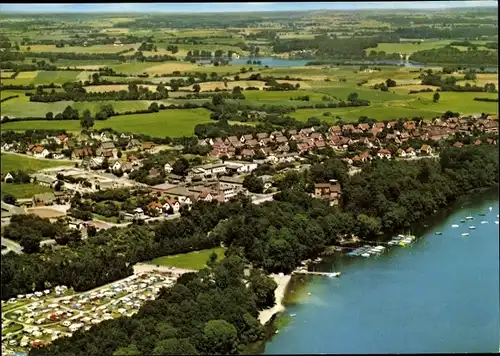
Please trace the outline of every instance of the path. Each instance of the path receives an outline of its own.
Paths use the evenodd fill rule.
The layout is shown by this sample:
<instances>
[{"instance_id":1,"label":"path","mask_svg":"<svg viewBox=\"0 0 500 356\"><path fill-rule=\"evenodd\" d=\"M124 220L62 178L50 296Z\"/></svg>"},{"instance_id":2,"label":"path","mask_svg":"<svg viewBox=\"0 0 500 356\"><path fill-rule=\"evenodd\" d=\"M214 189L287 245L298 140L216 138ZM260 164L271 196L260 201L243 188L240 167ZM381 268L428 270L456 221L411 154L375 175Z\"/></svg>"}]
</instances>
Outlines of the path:
<instances>
[{"instance_id":1,"label":"path","mask_svg":"<svg viewBox=\"0 0 500 356\"><path fill-rule=\"evenodd\" d=\"M7 247L7 249L2 250L2 254L5 254L11 251L12 251L18 254L21 254L23 248L17 243L16 242L6 238L2 237L1 238L1 244Z\"/></svg>"}]
</instances>

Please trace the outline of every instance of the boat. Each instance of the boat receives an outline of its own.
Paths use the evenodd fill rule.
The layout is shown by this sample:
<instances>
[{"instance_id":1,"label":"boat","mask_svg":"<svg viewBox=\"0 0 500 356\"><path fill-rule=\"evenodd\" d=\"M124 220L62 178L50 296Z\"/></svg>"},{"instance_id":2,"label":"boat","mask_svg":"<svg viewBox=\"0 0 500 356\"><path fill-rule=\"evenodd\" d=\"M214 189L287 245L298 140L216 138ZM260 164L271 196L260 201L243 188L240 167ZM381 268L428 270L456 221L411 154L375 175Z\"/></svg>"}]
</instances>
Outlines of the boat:
<instances>
[{"instance_id":1,"label":"boat","mask_svg":"<svg viewBox=\"0 0 500 356\"><path fill-rule=\"evenodd\" d=\"M480 224L486 224L489 222L485 220L484 220L480 222L482 223Z\"/></svg>"},{"instance_id":2,"label":"boat","mask_svg":"<svg viewBox=\"0 0 500 356\"><path fill-rule=\"evenodd\" d=\"M291 316L289 317L295 317L297 315L294 313L289 315Z\"/></svg>"},{"instance_id":3,"label":"boat","mask_svg":"<svg viewBox=\"0 0 500 356\"><path fill-rule=\"evenodd\" d=\"M452 228L456 228L460 226L456 224L454 224L453 223Z\"/></svg>"},{"instance_id":4,"label":"boat","mask_svg":"<svg viewBox=\"0 0 500 356\"><path fill-rule=\"evenodd\" d=\"M376 246L375 249L382 251L386 249L384 246Z\"/></svg>"},{"instance_id":5,"label":"boat","mask_svg":"<svg viewBox=\"0 0 500 356\"><path fill-rule=\"evenodd\" d=\"M322 258L319 257L315 259L314 262L317 263L322 262Z\"/></svg>"},{"instance_id":6,"label":"boat","mask_svg":"<svg viewBox=\"0 0 500 356\"><path fill-rule=\"evenodd\" d=\"M330 277L339 277L341 274L341 272L334 272L330 274Z\"/></svg>"},{"instance_id":7,"label":"boat","mask_svg":"<svg viewBox=\"0 0 500 356\"><path fill-rule=\"evenodd\" d=\"M469 216L464 219L468 220L472 220L474 218L471 216Z\"/></svg>"},{"instance_id":8,"label":"boat","mask_svg":"<svg viewBox=\"0 0 500 356\"><path fill-rule=\"evenodd\" d=\"M402 239L402 238L406 237L404 235L400 234L397 236Z\"/></svg>"},{"instance_id":9,"label":"boat","mask_svg":"<svg viewBox=\"0 0 500 356\"><path fill-rule=\"evenodd\" d=\"M463 223L467 221L465 219L461 219L460 222Z\"/></svg>"},{"instance_id":10,"label":"boat","mask_svg":"<svg viewBox=\"0 0 500 356\"><path fill-rule=\"evenodd\" d=\"M392 240L388 242L388 245L396 245L399 241Z\"/></svg>"},{"instance_id":11,"label":"boat","mask_svg":"<svg viewBox=\"0 0 500 356\"><path fill-rule=\"evenodd\" d=\"M462 236L469 236L469 233L462 233Z\"/></svg>"},{"instance_id":12,"label":"boat","mask_svg":"<svg viewBox=\"0 0 500 356\"><path fill-rule=\"evenodd\" d=\"M493 208L490 206L489 209L489 211L492 211Z\"/></svg>"},{"instance_id":13,"label":"boat","mask_svg":"<svg viewBox=\"0 0 500 356\"><path fill-rule=\"evenodd\" d=\"M494 222L496 223L494 224L497 224L498 226L499 222L498 220Z\"/></svg>"},{"instance_id":14,"label":"boat","mask_svg":"<svg viewBox=\"0 0 500 356\"><path fill-rule=\"evenodd\" d=\"M442 235L442 232L435 232L435 235Z\"/></svg>"},{"instance_id":15,"label":"boat","mask_svg":"<svg viewBox=\"0 0 500 356\"><path fill-rule=\"evenodd\" d=\"M473 230L474 229L477 227L473 226L469 226L469 229Z\"/></svg>"},{"instance_id":16,"label":"boat","mask_svg":"<svg viewBox=\"0 0 500 356\"><path fill-rule=\"evenodd\" d=\"M405 236L405 239L409 239L414 240L416 239L416 236L408 234L408 235Z\"/></svg>"},{"instance_id":17,"label":"boat","mask_svg":"<svg viewBox=\"0 0 500 356\"><path fill-rule=\"evenodd\" d=\"M480 213L477 215L481 216L485 216L487 214L483 213Z\"/></svg>"},{"instance_id":18,"label":"boat","mask_svg":"<svg viewBox=\"0 0 500 356\"><path fill-rule=\"evenodd\" d=\"M410 243L408 242L403 240L399 242L399 245L402 246L406 246Z\"/></svg>"},{"instance_id":19,"label":"boat","mask_svg":"<svg viewBox=\"0 0 500 356\"><path fill-rule=\"evenodd\" d=\"M370 257L370 254L368 253L364 253L360 255L363 257Z\"/></svg>"}]
</instances>

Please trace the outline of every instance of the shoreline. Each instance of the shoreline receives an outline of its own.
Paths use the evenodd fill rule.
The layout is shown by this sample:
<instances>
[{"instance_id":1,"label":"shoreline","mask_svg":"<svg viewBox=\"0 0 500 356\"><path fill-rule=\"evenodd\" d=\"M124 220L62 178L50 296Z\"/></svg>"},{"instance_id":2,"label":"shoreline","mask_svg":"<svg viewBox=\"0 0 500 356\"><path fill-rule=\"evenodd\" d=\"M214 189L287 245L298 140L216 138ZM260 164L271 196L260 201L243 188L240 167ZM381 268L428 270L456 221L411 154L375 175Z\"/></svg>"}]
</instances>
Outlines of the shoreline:
<instances>
[{"instance_id":1,"label":"shoreline","mask_svg":"<svg viewBox=\"0 0 500 356\"><path fill-rule=\"evenodd\" d=\"M283 303L287 287L291 279L291 275L275 274L271 274L270 276L278 285L275 291L275 305L271 308L260 311L258 318L262 325L266 324L272 319L274 315L286 309Z\"/></svg>"}]
</instances>

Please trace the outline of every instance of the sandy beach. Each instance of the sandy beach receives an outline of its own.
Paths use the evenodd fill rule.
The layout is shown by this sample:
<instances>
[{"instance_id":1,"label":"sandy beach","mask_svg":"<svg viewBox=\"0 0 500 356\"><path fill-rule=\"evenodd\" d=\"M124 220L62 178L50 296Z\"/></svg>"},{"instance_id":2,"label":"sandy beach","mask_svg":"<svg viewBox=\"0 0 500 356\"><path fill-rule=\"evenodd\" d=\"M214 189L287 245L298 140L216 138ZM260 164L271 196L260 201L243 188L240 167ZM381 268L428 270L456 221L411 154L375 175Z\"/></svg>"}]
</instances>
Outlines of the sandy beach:
<instances>
[{"instance_id":1,"label":"sandy beach","mask_svg":"<svg viewBox=\"0 0 500 356\"><path fill-rule=\"evenodd\" d=\"M271 319L273 315L284 310L285 309L282 304L285 294L286 288L291 278L291 275L282 275L284 274L279 275L273 274L269 276L274 279L278 286L275 291L275 304L272 308L266 309L260 312L259 316L259 320L263 326Z\"/></svg>"}]
</instances>

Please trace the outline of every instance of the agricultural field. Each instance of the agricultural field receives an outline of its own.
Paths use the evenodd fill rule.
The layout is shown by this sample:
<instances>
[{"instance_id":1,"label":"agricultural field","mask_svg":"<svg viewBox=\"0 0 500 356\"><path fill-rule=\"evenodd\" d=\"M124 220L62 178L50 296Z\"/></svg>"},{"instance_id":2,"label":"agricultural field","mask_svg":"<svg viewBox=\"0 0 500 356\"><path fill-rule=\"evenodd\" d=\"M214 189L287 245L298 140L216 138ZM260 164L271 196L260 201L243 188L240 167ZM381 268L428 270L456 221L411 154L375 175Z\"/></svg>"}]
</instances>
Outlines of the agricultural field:
<instances>
[{"instance_id":1,"label":"agricultural field","mask_svg":"<svg viewBox=\"0 0 500 356\"><path fill-rule=\"evenodd\" d=\"M129 49L136 49L140 46L140 42L139 44L125 44L121 46L116 46L112 44L106 45L79 46L67 46L58 48L54 45L42 45L20 46L21 51L28 51L26 47L30 47L30 52L34 53L41 52L64 53L68 53L72 52L77 53L115 53L123 51Z\"/></svg>"},{"instance_id":2,"label":"agricultural field","mask_svg":"<svg viewBox=\"0 0 500 356\"><path fill-rule=\"evenodd\" d=\"M16 78L12 79L2 79L2 84L7 85L27 85L32 84L36 85L45 84L49 84L51 83L60 85L67 82L88 80L88 77L94 72L84 71L31 71L29 72L20 72Z\"/></svg>"},{"instance_id":3,"label":"agricultural field","mask_svg":"<svg viewBox=\"0 0 500 356\"><path fill-rule=\"evenodd\" d=\"M24 155L4 153L1 153L1 172L6 173L11 171L15 171L19 170L35 172L42 169L54 167L73 165L73 163L66 161L60 161L32 158Z\"/></svg>"},{"instance_id":4,"label":"agricultural field","mask_svg":"<svg viewBox=\"0 0 500 356\"><path fill-rule=\"evenodd\" d=\"M48 193L53 191L51 188L45 187L38 184L29 183L23 184L5 183L1 183L1 190L2 196L8 194L13 196L17 199L30 198L37 194Z\"/></svg>"},{"instance_id":5,"label":"agricultural field","mask_svg":"<svg viewBox=\"0 0 500 356\"><path fill-rule=\"evenodd\" d=\"M143 100L131 101L98 101L84 102L62 101L49 103L39 102L31 102L28 97L23 94L18 97L6 101L2 103L2 116L7 116L12 118L21 117L37 117L44 118L47 112L51 112L55 115L63 112L68 105L82 112L86 109L88 109L94 114L98 112L103 105L110 104L112 105L116 112L134 111L147 109L151 102ZM7 122L2 125L9 125Z\"/></svg>"},{"instance_id":6,"label":"agricultural field","mask_svg":"<svg viewBox=\"0 0 500 356\"><path fill-rule=\"evenodd\" d=\"M219 248L208 249L199 251L190 252L190 253L174 255L156 258L149 262L148 264L164 266L195 270L199 270L204 268L212 253L216 253L218 257L218 261L224 258L224 248L219 247Z\"/></svg>"},{"instance_id":7,"label":"agricultural field","mask_svg":"<svg viewBox=\"0 0 500 356\"><path fill-rule=\"evenodd\" d=\"M192 136L194 133L194 127L199 124L210 122L210 113L207 109L173 109L165 110L155 113L126 115L113 117L103 121L96 121L94 129L111 128L121 132L127 132L150 135L157 137L173 137ZM45 129L59 130L62 129L73 132L77 132L81 130L79 121L75 120L36 120L32 121L23 121L6 123L2 124L4 130L12 130ZM101 105L106 102L97 102Z\"/></svg>"}]
</instances>

